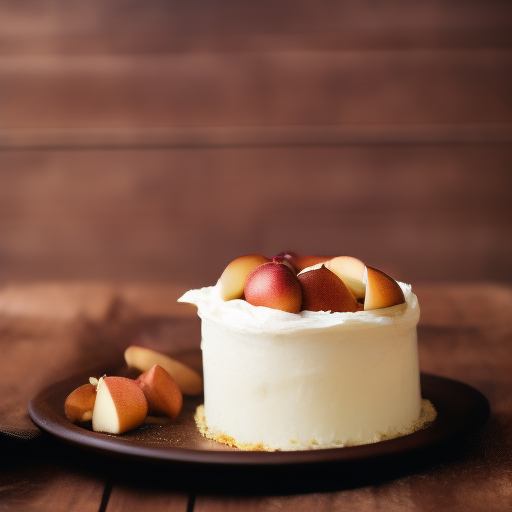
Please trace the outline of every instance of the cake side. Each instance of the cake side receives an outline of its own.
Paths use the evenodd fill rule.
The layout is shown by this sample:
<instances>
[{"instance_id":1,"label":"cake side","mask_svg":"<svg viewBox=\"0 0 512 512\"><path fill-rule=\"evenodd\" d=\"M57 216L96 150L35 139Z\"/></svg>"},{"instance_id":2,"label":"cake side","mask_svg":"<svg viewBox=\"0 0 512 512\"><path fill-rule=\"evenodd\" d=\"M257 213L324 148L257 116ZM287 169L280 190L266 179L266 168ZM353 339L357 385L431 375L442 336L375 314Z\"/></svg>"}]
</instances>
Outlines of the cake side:
<instances>
[{"instance_id":1,"label":"cake side","mask_svg":"<svg viewBox=\"0 0 512 512\"><path fill-rule=\"evenodd\" d=\"M278 451L283 449L269 446L262 443L256 444L252 444L242 443L222 432L208 426L205 415L204 404L197 407L194 418L199 432L206 438L233 447L246 451ZM409 428L402 431L392 431L380 434L374 442L384 441L411 434L428 426L435 420L437 413L432 403L427 399L422 399L421 412L418 420L412 423ZM294 439L289 442L293 447L293 451L298 450L326 449L333 448L340 448L344 446L358 446L356 445L341 445L337 444L326 446L319 446L315 439L309 446L298 446ZM365 445L370 443L361 443Z\"/></svg>"}]
</instances>

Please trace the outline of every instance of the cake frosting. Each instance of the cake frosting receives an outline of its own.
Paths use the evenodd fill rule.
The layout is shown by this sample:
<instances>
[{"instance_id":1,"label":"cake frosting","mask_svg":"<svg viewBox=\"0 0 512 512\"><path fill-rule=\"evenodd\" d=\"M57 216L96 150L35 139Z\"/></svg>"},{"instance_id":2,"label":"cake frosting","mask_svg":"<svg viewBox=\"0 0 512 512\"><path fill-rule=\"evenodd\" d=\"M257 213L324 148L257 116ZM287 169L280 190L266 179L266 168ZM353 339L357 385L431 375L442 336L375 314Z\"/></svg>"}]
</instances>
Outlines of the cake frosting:
<instances>
[{"instance_id":1,"label":"cake frosting","mask_svg":"<svg viewBox=\"0 0 512 512\"><path fill-rule=\"evenodd\" d=\"M294 450L338 447L370 443L410 433L433 419L435 413L430 403L421 399L416 328L420 312L418 301L409 284L399 283L405 298L405 303L381 309L344 313L303 311L297 314L253 305L241 299L223 301L219 292L219 285L188 291L178 301L197 305L202 324L202 342L204 385L204 408L198 410L196 417L201 432L207 437L245 449Z\"/></svg>"}]
</instances>

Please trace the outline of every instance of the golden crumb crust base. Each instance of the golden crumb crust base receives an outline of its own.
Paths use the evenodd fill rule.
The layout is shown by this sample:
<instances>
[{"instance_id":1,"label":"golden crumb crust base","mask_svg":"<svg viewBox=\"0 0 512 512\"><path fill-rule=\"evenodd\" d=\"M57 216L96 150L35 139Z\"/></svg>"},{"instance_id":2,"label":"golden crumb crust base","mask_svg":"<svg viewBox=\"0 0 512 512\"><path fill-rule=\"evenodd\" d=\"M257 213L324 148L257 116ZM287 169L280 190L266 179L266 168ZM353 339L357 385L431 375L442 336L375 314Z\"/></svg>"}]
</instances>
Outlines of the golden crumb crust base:
<instances>
[{"instance_id":1,"label":"golden crumb crust base","mask_svg":"<svg viewBox=\"0 0 512 512\"><path fill-rule=\"evenodd\" d=\"M310 445L306 447L296 449L299 450L305 449L334 448L339 448L345 446L355 446L359 444L370 444L372 443L404 436L412 433L427 427L435 420L437 413L432 403L427 399L422 399L422 405L419 418L409 427L401 431L391 431L378 435L376 439L365 443L357 443L335 444L331 446L320 446L316 440L312 440ZM262 443L255 444L247 443L239 443L233 438L225 434L214 431L207 426L204 410L204 404L197 407L194 418L199 432L206 438L245 451L280 451L280 449L267 446Z\"/></svg>"}]
</instances>

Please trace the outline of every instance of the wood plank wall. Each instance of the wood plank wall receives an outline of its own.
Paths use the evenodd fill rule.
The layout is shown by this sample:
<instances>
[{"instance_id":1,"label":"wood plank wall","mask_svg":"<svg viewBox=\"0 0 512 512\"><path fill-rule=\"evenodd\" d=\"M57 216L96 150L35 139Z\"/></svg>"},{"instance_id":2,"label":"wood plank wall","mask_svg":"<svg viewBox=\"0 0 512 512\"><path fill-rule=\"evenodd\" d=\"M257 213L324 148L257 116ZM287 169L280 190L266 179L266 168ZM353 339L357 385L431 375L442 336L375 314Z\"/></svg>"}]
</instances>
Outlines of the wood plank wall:
<instances>
[{"instance_id":1,"label":"wood plank wall","mask_svg":"<svg viewBox=\"0 0 512 512\"><path fill-rule=\"evenodd\" d=\"M0 0L0 282L49 279L80 279L126 281L176 281L200 286L213 283L229 260L246 252L260 252L270 256L285 249L309 253L353 254L409 283L430 280L512 280L512 3L507 0L346 1L264 0L259 2L151 0L142 1Z\"/></svg>"}]
</instances>

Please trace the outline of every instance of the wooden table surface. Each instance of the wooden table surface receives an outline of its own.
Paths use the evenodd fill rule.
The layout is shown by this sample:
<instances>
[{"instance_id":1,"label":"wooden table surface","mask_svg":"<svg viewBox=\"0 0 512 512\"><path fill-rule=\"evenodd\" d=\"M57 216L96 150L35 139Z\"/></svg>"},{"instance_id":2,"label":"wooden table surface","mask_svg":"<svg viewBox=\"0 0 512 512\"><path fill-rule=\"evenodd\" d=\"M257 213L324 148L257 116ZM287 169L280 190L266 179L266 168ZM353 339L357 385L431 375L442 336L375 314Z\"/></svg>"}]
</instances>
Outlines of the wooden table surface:
<instances>
[{"instance_id":1,"label":"wooden table surface","mask_svg":"<svg viewBox=\"0 0 512 512\"><path fill-rule=\"evenodd\" d=\"M0 342L3 356L0 362L0 511L108 511L214 511L218 510L281 511L309 510L342 511L474 510L503 511L512 510L512 286L486 283L450 284L426 284L414 286L422 309L419 331L420 363L422 371L453 378L470 384L485 394L491 404L491 417L484 428L460 447L432 460L419 460L406 467L367 467L350 474L338 470L336 465L321 468L314 474L270 470L225 472L193 468L177 469L170 464L159 466L114 460L68 446L37 430L28 417L25 404L39 390L82 369L112 357L120 357L125 346L137 342L170 352L197 347L199 343L199 322L192 308L176 305L175 300L183 288L172 286L126 286L84 283L44 283L5 287L0 290Z\"/></svg>"}]
</instances>

